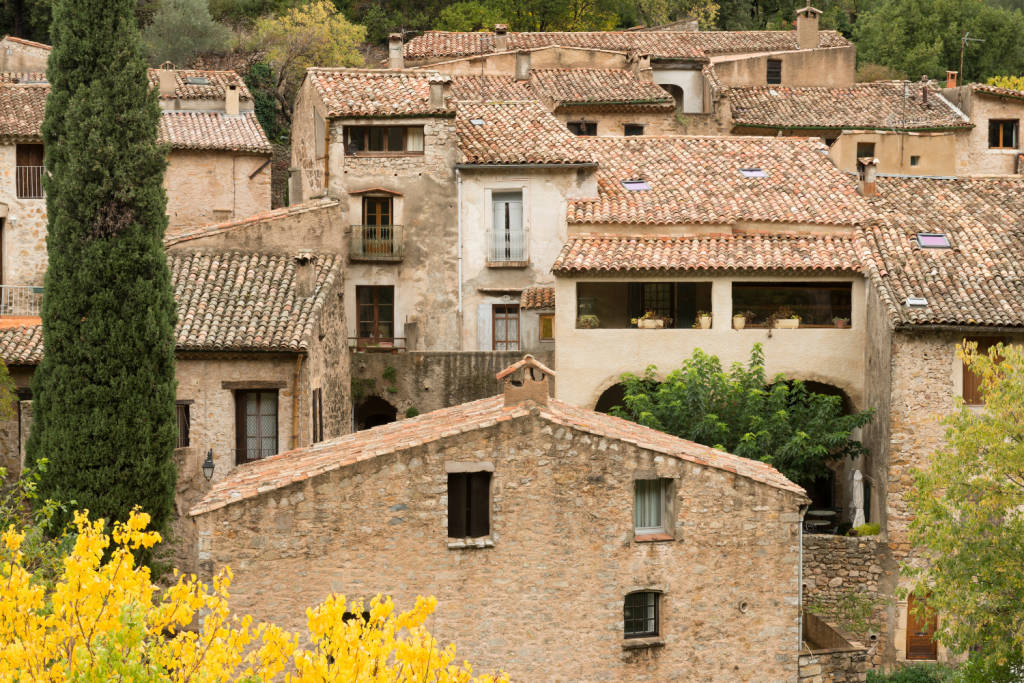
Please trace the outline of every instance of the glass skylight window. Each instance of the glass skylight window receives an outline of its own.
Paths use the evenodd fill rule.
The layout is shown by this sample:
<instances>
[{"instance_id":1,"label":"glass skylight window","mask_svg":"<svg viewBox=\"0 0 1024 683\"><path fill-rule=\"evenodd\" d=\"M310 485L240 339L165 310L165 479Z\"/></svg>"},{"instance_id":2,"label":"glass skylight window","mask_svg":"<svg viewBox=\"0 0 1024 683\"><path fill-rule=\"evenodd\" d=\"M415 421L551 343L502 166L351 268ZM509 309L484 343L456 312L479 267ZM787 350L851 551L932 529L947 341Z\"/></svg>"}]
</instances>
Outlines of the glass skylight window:
<instances>
[{"instance_id":1,"label":"glass skylight window","mask_svg":"<svg viewBox=\"0 0 1024 683\"><path fill-rule=\"evenodd\" d=\"M951 246L946 236L941 233L917 233L917 239L921 248L933 248L937 249L946 248L950 248Z\"/></svg>"},{"instance_id":2,"label":"glass skylight window","mask_svg":"<svg viewBox=\"0 0 1024 683\"><path fill-rule=\"evenodd\" d=\"M472 124L476 126L480 126L484 124L486 122L482 119L478 118L473 118L475 119L470 119L471 124Z\"/></svg>"},{"instance_id":3,"label":"glass skylight window","mask_svg":"<svg viewBox=\"0 0 1024 683\"><path fill-rule=\"evenodd\" d=\"M741 168L740 171L746 178L767 178L768 174L760 168Z\"/></svg>"},{"instance_id":4,"label":"glass skylight window","mask_svg":"<svg viewBox=\"0 0 1024 683\"><path fill-rule=\"evenodd\" d=\"M624 188L631 191L648 191L652 188L645 181L641 180L627 180L622 182Z\"/></svg>"},{"instance_id":5,"label":"glass skylight window","mask_svg":"<svg viewBox=\"0 0 1024 683\"><path fill-rule=\"evenodd\" d=\"M187 77L186 80L188 84L193 85L210 85L209 79L205 77Z\"/></svg>"}]
</instances>

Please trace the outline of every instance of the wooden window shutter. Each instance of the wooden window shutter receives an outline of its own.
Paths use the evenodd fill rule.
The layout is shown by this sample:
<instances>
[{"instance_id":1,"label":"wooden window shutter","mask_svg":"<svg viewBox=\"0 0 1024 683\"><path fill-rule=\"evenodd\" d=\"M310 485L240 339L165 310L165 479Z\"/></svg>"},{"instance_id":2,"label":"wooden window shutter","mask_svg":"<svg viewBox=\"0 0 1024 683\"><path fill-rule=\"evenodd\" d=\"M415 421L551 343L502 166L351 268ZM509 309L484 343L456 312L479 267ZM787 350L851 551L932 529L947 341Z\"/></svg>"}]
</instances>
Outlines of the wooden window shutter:
<instances>
[{"instance_id":1,"label":"wooden window shutter","mask_svg":"<svg viewBox=\"0 0 1024 683\"><path fill-rule=\"evenodd\" d=\"M937 644L934 637L937 627L937 613L930 609L923 615L915 614L919 602L925 602L927 598L919 598L912 594L908 598L906 656L907 660L935 660L937 656Z\"/></svg>"},{"instance_id":2,"label":"wooden window shutter","mask_svg":"<svg viewBox=\"0 0 1024 683\"><path fill-rule=\"evenodd\" d=\"M962 397L967 405L984 405L984 398L981 391L982 378L973 372L970 366L964 365L962 372ZM988 355L990 349L1000 343L1006 343L1005 339L1001 337L966 337L963 343L977 342L977 355Z\"/></svg>"},{"instance_id":3,"label":"wooden window shutter","mask_svg":"<svg viewBox=\"0 0 1024 683\"><path fill-rule=\"evenodd\" d=\"M476 472L469 475L469 509L468 536L474 538L490 535L489 520L489 509L490 505L489 490L491 473L487 472Z\"/></svg>"},{"instance_id":4,"label":"wooden window shutter","mask_svg":"<svg viewBox=\"0 0 1024 683\"><path fill-rule=\"evenodd\" d=\"M236 391L235 397L236 403L236 465L246 462L246 391Z\"/></svg>"},{"instance_id":5,"label":"wooden window shutter","mask_svg":"<svg viewBox=\"0 0 1024 683\"><path fill-rule=\"evenodd\" d=\"M467 483L468 475L463 473L448 474L448 536L452 538L465 538L467 534Z\"/></svg>"}]
</instances>

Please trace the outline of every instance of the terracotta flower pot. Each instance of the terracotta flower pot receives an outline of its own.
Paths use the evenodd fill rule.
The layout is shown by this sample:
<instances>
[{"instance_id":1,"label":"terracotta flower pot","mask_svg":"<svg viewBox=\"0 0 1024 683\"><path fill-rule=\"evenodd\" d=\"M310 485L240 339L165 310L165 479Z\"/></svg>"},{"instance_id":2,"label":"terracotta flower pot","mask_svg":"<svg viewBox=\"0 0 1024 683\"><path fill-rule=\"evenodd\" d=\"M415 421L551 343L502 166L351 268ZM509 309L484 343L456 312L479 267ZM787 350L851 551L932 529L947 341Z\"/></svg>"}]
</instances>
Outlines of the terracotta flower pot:
<instances>
[{"instance_id":1,"label":"terracotta flower pot","mask_svg":"<svg viewBox=\"0 0 1024 683\"><path fill-rule=\"evenodd\" d=\"M844 321L838 321L835 326L839 329L845 329L848 327L848 323Z\"/></svg>"}]
</instances>

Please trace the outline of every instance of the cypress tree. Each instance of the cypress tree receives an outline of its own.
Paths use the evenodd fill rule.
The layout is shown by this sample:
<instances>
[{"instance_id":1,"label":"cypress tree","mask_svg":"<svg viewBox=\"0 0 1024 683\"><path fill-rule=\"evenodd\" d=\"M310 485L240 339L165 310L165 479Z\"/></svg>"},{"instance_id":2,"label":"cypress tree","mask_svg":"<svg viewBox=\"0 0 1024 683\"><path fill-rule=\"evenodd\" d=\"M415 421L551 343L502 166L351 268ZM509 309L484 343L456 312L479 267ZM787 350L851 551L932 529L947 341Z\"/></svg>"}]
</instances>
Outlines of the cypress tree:
<instances>
[{"instance_id":1,"label":"cypress tree","mask_svg":"<svg viewBox=\"0 0 1024 683\"><path fill-rule=\"evenodd\" d=\"M153 528L165 531L173 509L176 473L172 457L176 441L174 331L176 308L162 239L167 225L163 179L168 149L157 143L158 93L150 90L133 0L57 0L53 5L52 50L46 73L51 86L42 129L46 171L43 181L48 211L48 266L41 312L46 353L33 378L34 420L27 446L29 464L45 457L50 463L39 484L40 498L75 502L74 508L90 510L90 517L122 522L136 504L152 516ZM57 517L51 530L59 530L71 514Z\"/></svg>"}]
</instances>

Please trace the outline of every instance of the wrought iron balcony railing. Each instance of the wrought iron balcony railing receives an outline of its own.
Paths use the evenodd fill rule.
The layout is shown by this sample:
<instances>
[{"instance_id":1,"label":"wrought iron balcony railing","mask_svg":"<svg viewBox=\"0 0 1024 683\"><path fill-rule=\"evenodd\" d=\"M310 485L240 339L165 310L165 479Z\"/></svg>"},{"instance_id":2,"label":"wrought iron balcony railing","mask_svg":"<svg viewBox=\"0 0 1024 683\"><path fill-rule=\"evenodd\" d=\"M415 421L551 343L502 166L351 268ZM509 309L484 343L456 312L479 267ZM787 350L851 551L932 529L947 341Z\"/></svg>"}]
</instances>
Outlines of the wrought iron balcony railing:
<instances>
[{"instance_id":1,"label":"wrought iron balcony railing","mask_svg":"<svg viewBox=\"0 0 1024 683\"><path fill-rule=\"evenodd\" d=\"M404 256L404 228L400 225L353 225L350 253L350 259L355 260L380 261L401 261Z\"/></svg>"},{"instance_id":2,"label":"wrought iron balcony railing","mask_svg":"<svg viewBox=\"0 0 1024 683\"><path fill-rule=\"evenodd\" d=\"M487 259L489 263L508 263L525 262L529 260L529 230L488 230L487 235Z\"/></svg>"},{"instance_id":3,"label":"wrought iron balcony railing","mask_svg":"<svg viewBox=\"0 0 1024 683\"><path fill-rule=\"evenodd\" d=\"M43 291L43 287L23 286L0 286L0 315L9 316L38 317L40 313L40 308Z\"/></svg>"},{"instance_id":4,"label":"wrought iron balcony railing","mask_svg":"<svg viewBox=\"0 0 1024 683\"><path fill-rule=\"evenodd\" d=\"M39 199L44 198L42 183L43 166L16 166L16 183L17 197L24 199Z\"/></svg>"}]
</instances>

